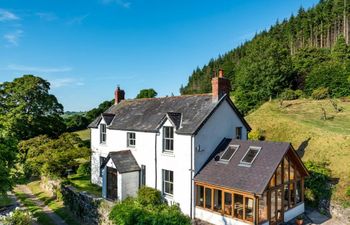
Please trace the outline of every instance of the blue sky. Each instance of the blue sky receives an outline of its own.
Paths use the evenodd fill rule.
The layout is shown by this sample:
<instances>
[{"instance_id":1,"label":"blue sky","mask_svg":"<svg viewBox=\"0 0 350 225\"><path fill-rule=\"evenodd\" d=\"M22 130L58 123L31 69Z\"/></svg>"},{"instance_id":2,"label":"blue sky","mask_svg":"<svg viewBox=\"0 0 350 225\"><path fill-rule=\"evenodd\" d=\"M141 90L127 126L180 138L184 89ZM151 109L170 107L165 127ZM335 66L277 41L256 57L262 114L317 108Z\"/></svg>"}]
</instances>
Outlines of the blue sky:
<instances>
[{"instance_id":1,"label":"blue sky","mask_svg":"<svg viewBox=\"0 0 350 225\"><path fill-rule=\"evenodd\" d=\"M24 74L34 74L48 80L51 84L51 91L64 106L66 110L78 111L91 109L103 101L112 99L115 87L119 85L125 90L127 98L134 98L141 88L154 88L159 96L178 95L181 84L186 84L188 77L197 66L201 67L213 58L232 49L258 32L273 25L277 19L288 17L302 6L307 8L317 3L317 0L211 0L179 0L175 1L153 0L143 1L135 0L0 0L0 82L9 81Z\"/></svg>"}]
</instances>

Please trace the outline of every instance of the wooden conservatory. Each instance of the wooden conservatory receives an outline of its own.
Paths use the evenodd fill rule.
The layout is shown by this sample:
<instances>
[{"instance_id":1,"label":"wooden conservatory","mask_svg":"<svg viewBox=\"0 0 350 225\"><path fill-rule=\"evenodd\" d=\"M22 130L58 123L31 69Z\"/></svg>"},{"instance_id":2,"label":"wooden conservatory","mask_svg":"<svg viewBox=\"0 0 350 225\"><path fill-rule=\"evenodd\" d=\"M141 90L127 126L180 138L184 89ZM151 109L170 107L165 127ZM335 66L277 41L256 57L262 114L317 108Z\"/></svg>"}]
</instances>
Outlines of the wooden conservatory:
<instances>
[{"instance_id":1,"label":"wooden conservatory","mask_svg":"<svg viewBox=\"0 0 350 225\"><path fill-rule=\"evenodd\" d=\"M290 143L284 143L230 140L226 139L218 148L212 158L199 172L195 177L195 216L200 219L216 224L278 224L292 219L298 215L304 212L304 178L309 174Z\"/></svg>"}]
</instances>

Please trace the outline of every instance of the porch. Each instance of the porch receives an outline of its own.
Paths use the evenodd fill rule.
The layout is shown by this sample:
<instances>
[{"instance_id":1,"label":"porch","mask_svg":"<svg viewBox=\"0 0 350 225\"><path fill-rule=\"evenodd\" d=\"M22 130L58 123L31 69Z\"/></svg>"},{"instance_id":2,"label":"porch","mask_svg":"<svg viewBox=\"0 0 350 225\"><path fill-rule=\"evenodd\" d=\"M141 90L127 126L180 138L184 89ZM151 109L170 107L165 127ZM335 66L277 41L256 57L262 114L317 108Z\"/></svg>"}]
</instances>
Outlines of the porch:
<instances>
[{"instance_id":1,"label":"porch","mask_svg":"<svg viewBox=\"0 0 350 225\"><path fill-rule=\"evenodd\" d=\"M119 200L123 200L129 196L135 196L138 190L139 186L139 182L140 168L132 154L129 150L124 151L110 152L104 163L103 163L101 167L102 173L102 197L114 201Z\"/></svg>"}]
</instances>

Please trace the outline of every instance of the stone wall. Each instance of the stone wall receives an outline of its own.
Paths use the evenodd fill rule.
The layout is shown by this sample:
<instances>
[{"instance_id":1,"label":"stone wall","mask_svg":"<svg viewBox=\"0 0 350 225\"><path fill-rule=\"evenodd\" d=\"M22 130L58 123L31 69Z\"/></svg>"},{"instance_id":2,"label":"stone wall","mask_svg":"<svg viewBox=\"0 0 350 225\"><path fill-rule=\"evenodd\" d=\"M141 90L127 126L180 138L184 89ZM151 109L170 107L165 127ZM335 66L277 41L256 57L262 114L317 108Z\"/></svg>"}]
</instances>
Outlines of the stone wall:
<instances>
[{"instance_id":1,"label":"stone wall","mask_svg":"<svg viewBox=\"0 0 350 225\"><path fill-rule=\"evenodd\" d=\"M111 211L113 204L101 198L97 198L92 196L85 192L80 192L73 187L68 185L61 185L61 191L64 203L71 211L80 220L82 224L91 225L108 225L112 224L108 219L109 212Z\"/></svg>"}]
</instances>

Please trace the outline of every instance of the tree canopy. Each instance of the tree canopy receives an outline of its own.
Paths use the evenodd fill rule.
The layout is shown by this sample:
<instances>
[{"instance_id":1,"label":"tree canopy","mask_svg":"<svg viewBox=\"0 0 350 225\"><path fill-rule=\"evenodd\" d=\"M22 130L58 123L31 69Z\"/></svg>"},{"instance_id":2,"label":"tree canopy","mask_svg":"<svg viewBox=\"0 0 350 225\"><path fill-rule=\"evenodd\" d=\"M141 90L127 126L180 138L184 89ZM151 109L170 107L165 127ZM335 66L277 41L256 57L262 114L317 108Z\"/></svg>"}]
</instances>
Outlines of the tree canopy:
<instances>
[{"instance_id":1,"label":"tree canopy","mask_svg":"<svg viewBox=\"0 0 350 225\"><path fill-rule=\"evenodd\" d=\"M24 165L25 172L27 176L34 176L45 175L51 177L64 177L66 174L68 169L76 169L79 164L78 159L83 158L87 158L90 154L90 150L78 136L76 133L64 133L56 139L52 139L45 135L41 135L31 139L19 142L19 158Z\"/></svg>"},{"instance_id":2,"label":"tree canopy","mask_svg":"<svg viewBox=\"0 0 350 225\"><path fill-rule=\"evenodd\" d=\"M53 137L57 136L65 130L65 126L61 117L63 113L63 107L57 100L55 96L49 93L50 85L45 79L31 75L25 75L10 82L5 82L0 85L0 113L2 116L0 123L4 126L4 131L20 140L28 139L41 134L46 134Z\"/></svg>"},{"instance_id":3,"label":"tree canopy","mask_svg":"<svg viewBox=\"0 0 350 225\"><path fill-rule=\"evenodd\" d=\"M350 1L338 0L324 0L315 6L307 10L300 8L298 14L282 21L278 21L268 30L263 31L255 36L252 40L244 43L231 51L219 56L215 59L210 59L208 63L201 68L197 67L189 77L187 84L180 88L181 94L211 93L211 79L214 73L220 68L225 71L225 76L230 79L233 90L230 94L234 96L236 105L243 113L247 113L267 100L278 96L287 89L301 90L310 95L313 89L317 88L321 85L329 89L331 96L342 96L349 95L349 91L350 80L348 63L350 56L349 46L350 38L349 20L350 16ZM311 84L319 71L322 75L316 86ZM327 77L334 72L335 76L331 82Z\"/></svg>"},{"instance_id":4,"label":"tree canopy","mask_svg":"<svg viewBox=\"0 0 350 225\"><path fill-rule=\"evenodd\" d=\"M143 98L153 98L157 96L157 92L152 88L148 89L144 89L140 90L139 94L135 97L138 99Z\"/></svg>"}]
</instances>

